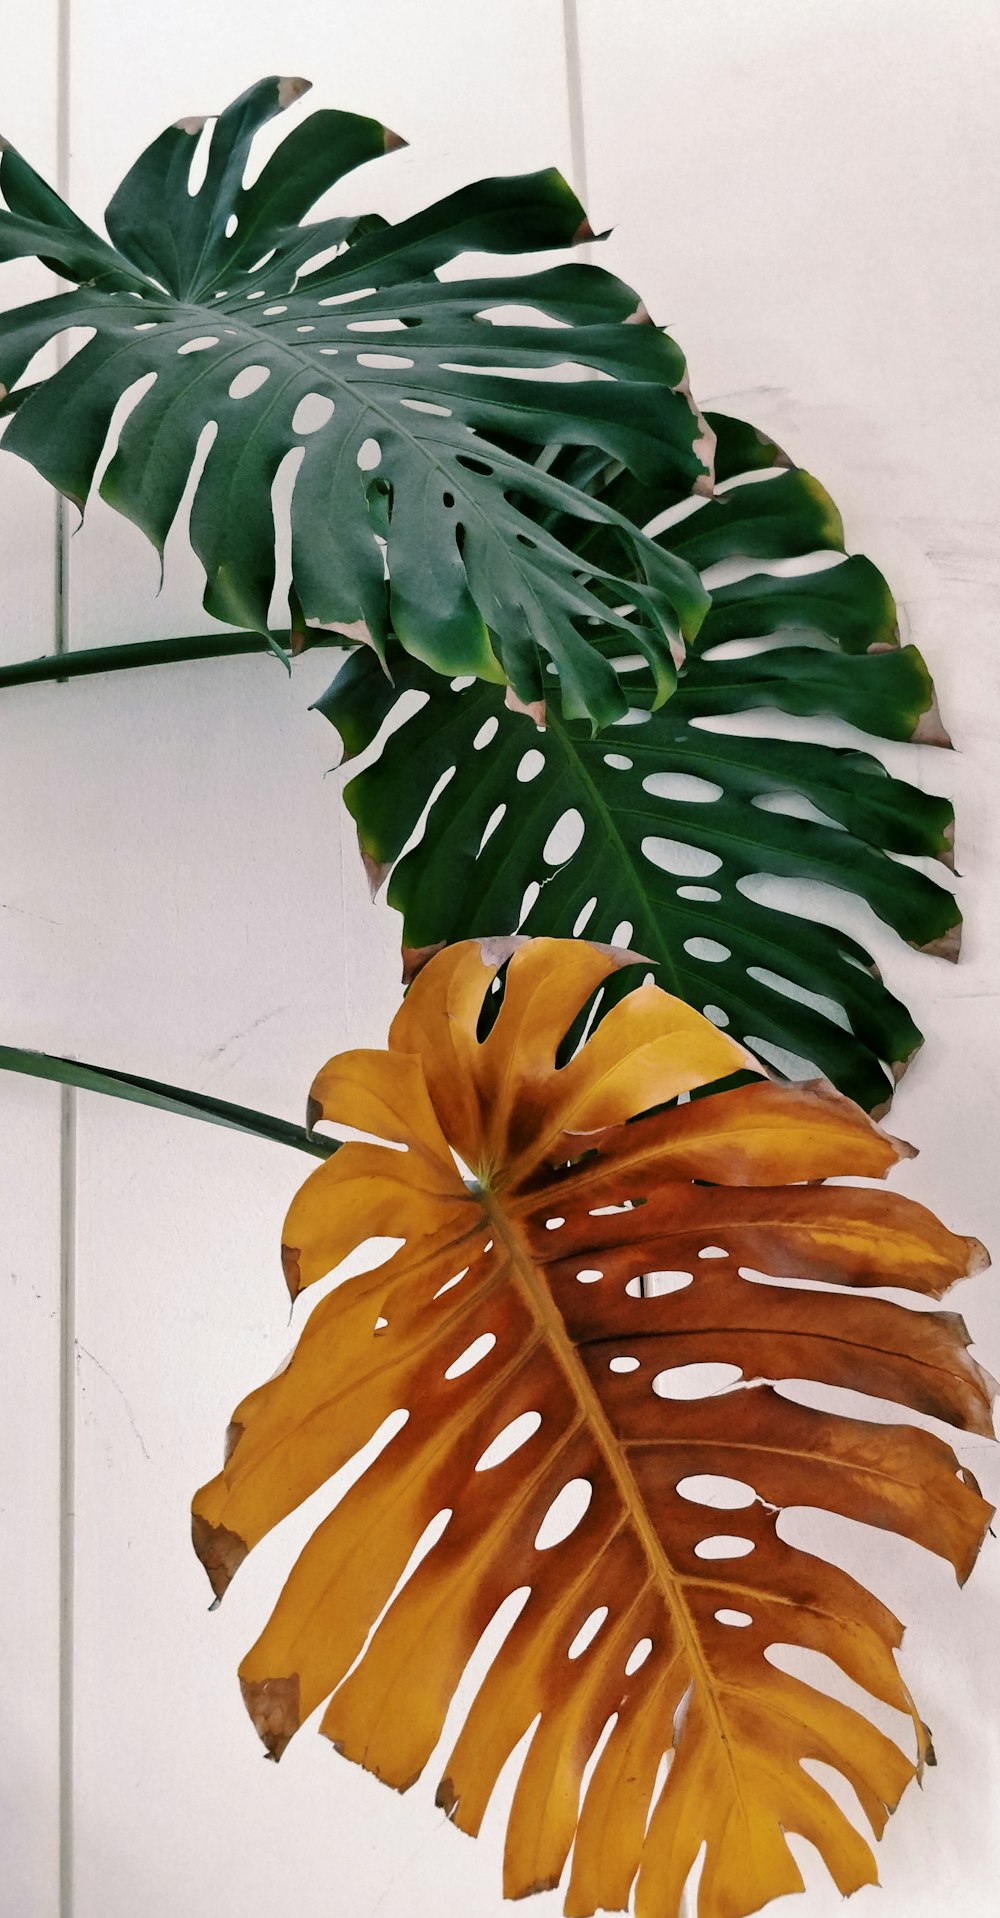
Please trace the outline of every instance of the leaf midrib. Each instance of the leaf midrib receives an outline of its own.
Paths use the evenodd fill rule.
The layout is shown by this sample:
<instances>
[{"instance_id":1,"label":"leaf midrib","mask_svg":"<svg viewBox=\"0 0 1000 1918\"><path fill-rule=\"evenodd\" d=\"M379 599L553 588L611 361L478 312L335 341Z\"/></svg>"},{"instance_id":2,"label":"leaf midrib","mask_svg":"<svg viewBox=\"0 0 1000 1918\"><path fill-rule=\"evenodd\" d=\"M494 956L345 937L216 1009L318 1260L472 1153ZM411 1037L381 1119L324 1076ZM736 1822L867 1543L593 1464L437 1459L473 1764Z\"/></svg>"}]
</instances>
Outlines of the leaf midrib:
<instances>
[{"instance_id":1,"label":"leaf midrib","mask_svg":"<svg viewBox=\"0 0 1000 1918\"><path fill-rule=\"evenodd\" d=\"M616 1437L599 1398L561 1316L519 1230L497 1198L487 1190L482 1193L483 1210L507 1254L512 1283L520 1291L541 1330L546 1347L562 1373L613 1483L649 1566L652 1581L661 1594L715 1729L732 1775L734 1795L745 1820L747 1815L731 1738L723 1714L712 1670L693 1616L684 1595L683 1581L676 1573L653 1526L627 1460L625 1450Z\"/></svg>"}]
</instances>

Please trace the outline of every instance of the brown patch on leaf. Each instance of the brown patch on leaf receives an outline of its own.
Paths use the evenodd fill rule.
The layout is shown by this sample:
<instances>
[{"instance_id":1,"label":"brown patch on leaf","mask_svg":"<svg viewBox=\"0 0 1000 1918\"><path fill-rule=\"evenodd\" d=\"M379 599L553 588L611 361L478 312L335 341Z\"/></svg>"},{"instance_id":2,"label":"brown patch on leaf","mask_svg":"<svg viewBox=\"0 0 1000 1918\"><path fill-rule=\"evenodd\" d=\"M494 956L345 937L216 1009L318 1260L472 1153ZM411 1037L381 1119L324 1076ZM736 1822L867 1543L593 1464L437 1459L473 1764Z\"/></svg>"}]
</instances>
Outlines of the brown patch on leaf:
<instances>
[{"instance_id":1,"label":"brown patch on leaf","mask_svg":"<svg viewBox=\"0 0 1000 1918\"><path fill-rule=\"evenodd\" d=\"M365 621L360 620L345 622L332 621L324 623L309 620L308 624L324 631L336 634L354 642L368 645L375 649L375 641Z\"/></svg>"},{"instance_id":2,"label":"brown patch on leaf","mask_svg":"<svg viewBox=\"0 0 1000 1918\"><path fill-rule=\"evenodd\" d=\"M188 116L180 119L174 123L174 129L194 138L200 134L207 122L209 116L202 115L198 116Z\"/></svg>"},{"instance_id":3,"label":"brown patch on leaf","mask_svg":"<svg viewBox=\"0 0 1000 1918\"><path fill-rule=\"evenodd\" d=\"M969 1249L969 1256L965 1276L975 1276L989 1268L991 1264L991 1257L988 1250L983 1243L974 1237L967 1237L965 1241Z\"/></svg>"},{"instance_id":4,"label":"brown patch on leaf","mask_svg":"<svg viewBox=\"0 0 1000 1918\"><path fill-rule=\"evenodd\" d=\"M957 963L960 955L962 936L962 922L958 921L940 937L915 948L933 956L938 956L952 963Z\"/></svg>"},{"instance_id":5,"label":"brown patch on leaf","mask_svg":"<svg viewBox=\"0 0 1000 1918\"><path fill-rule=\"evenodd\" d=\"M581 244L594 240L598 237L592 227L588 218L585 216L574 233L570 243L574 245Z\"/></svg>"},{"instance_id":6,"label":"brown patch on leaf","mask_svg":"<svg viewBox=\"0 0 1000 1918\"><path fill-rule=\"evenodd\" d=\"M224 1443L224 1463L228 1463L242 1435L244 1428L242 1424L236 1421L232 1421L227 1428Z\"/></svg>"},{"instance_id":7,"label":"brown patch on leaf","mask_svg":"<svg viewBox=\"0 0 1000 1918\"><path fill-rule=\"evenodd\" d=\"M546 703L544 698L526 702L521 699L512 686L508 685L505 694L505 705L508 710L520 713L532 719L540 731L545 729Z\"/></svg>"},{"instance_id":8,"label":"brown patch on leaf","mask_svg":"<svg viewBox=\"0 0 1000 1918\"><path fill-rule=\"evenodd\" d=\"M392 861L378 861L366 849L359 837L359 849L366 874L372 899L376 898L392 868Z\"/></svg>"},{"instance_id":9,"label":"brown patch on leaf","mask_svg":"<svg viewBox=\"0 0 1000 1918\"><path fill-rule=\"evenodd\" d=\"M903 1059L892 1062L890 1067L894 1083L897 1086L922 1047L923 1040L919 1039L910 1054Z\"/></svg>"},{"instance_id":10,"label":"brown patch on leaf","mask_svg":"<svg viewBox=\"0 0 1000 1918\"><path fill-rule=\"evenodd\" d=\"M311 1135L323 1116L323 1105L310 1094L307 1101L306 1116L306 1130Z\"/></svg>"},{"instance_id":11,"label":"brown patch on leaf","mask_svg":"<svg viewBox=\"0 0 1000 1918\"><path fill-rule=\"evenodd\" d=\"M820 1077L812 1080L802 1082L801 1089L831 1108L840 1108L857 1122L858 1111L853 1102L824 1078ZM888 1107L891 1100L878 1112L873 1111L869 1116L871 1128L895 1154L896 1163L918 1157L918 1149L907 1141L884 1131L878 1122L879 1117Z\"/></svg>"},{"instance_id":12,"label":"brown patch on leaf","mask_svg":"<svg viewBox=\"0 0 1000 1918\"><path fill-rule=\"evenodd\" d=\"M409 144L407 140L390 129L386 128L383 131L383 148L386 153L406 148Z\"/></svg>"},{"instance_id":13,"label":"brown patch on leaf","mask_svg":"<svg viewBox=\"0 0 1000 1918\"><path fill-rule=\"evenodd\" d=\"M404 945L401 950L402 966L402 983L407 987L423 968L436 954L444 949L447 941L440 941L423 947L413 948Z\"/></svg>"},{"instance_id":14,"label":"brown patch on leaf","mask_svg":"<svg viewBox=\"0 0 1000 1918\"><path fill-rule=\"evenodd\" d=\"M284 1276L290 1295L293 1300L297 1297L301 1284L300 1256L299 1248L291 1247L283 1244L281 1248L281 1259Z\"/></svg>"},{"instance_id":15,"label":"brown patch on leaf","mask_svg":"<svg viewBox=\"0 0 1000 1918\"><path fill-rule=\"evenodd\" d=\"M692 493L710 498L714 493L715 483L714 469L716 444L716 436L693 397L688 373L686 370L681 380L673 390L685 399L699 429L693 444L693 451L707 470L693 484Z\"/></svg>"},{"instance_id":16,"label":"brown patch on leaf","mask_svg":"<svg viewBox=\"0 0 1000 1918\"><path fill-rule=\"evenodd\" d=\"M312 88L312 82L302 77L286 77L279 79L277 89L279 110L285 110Z\"/></svg>"},{"instance_id":17,"label":"brown patch on leaf","mask_svg":"<svg viewBox=\"0 0 1000 1918\"><path fill-rule=\"evenodd\" d=\"M246 1542L234 1532L221 1525L213 1525L196 1512L192 1518L192 1540L196 1554L204 1567L217 1600L222 1598L248 1552Z\"/></svg>"},{"instance_id":18,"label":"brown patch on leaf","mask_svg":"<svg viewBox=\"0 0 1000 1918\"><path fill-rule=\"evenodd\" d=\"M951 750L953 743L943 724L936 697L932 695L931 702L925 712L920 715L911 738L916 743L927 743Z\"/></svg>"},{"instance_id":19,"label":"brown patch on leaf","mask_svg":"<svg viewBox=\"0 0 1000 1918\"><path fill-rule=\"evenodd\" d=\"M296 1673L286 1677L257 1681L241 1680L241 1690L245 1706L257 1732L275 1762L279 1759L299 1726L299 1677Z\"/></svg>"},{"instance_id":20,"label":"brown patch on leaf","mask_svg":"<svg viewBox=\"0 0 1000 1918\"><path fill-rule=\"evenodd\" d=\"M435 1797L435 1804L437 1808L443 1811L446 1817L451 1818L458 1804L458 1795L455 1790L451 1777L446 1775L439 1784Z\"/></svg>"}]
</instances>

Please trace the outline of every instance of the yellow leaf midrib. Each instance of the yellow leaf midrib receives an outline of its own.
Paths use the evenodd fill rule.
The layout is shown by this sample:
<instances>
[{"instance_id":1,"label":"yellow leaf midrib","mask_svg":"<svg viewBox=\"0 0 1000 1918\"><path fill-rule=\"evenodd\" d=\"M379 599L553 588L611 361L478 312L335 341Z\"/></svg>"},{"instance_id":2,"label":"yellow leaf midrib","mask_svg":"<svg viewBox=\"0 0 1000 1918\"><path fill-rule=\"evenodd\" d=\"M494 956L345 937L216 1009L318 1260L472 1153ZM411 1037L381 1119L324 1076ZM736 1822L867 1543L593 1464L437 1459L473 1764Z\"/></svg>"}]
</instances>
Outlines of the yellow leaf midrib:
<instances>
[{"instance_id":1,"label":"yellow leaf midrib","mask_svg":"<svg viewBox=\"0 0 1000 1918\"><path fill-rule=\"evenodd\" d=\"M610 1475L645 1556L654 1586L659 1590L715 1729L732 1775L734 1795L741 1814L748 1818L730 1733L726 1724L714 1675L684 1593L683 1582L668 1557L650 1519L626 1457L549 1290L520 1231L496 1195L487 1190L481 1194L484 1213L507 1254L512 1282L524 1297L544 1334L546 1345L582 1410L583 1418Z\"/></svg>"}]
</instances>

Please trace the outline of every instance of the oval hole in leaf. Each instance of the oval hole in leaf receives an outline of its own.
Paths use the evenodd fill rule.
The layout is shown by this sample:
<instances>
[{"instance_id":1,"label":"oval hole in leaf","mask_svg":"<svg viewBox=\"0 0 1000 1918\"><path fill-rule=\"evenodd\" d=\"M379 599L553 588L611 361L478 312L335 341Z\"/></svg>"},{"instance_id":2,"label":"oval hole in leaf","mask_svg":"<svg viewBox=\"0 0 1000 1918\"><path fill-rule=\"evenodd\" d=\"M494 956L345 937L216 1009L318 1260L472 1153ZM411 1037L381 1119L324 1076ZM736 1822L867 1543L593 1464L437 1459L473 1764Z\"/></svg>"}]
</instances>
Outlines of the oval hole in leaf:
<instances>
[{"instance_id":1,"label":"oval hole in leaf","mask_svg":"<svg viewBox=\"0 0 1000 1918\"><path fill-rule=\"evenodd\" d=\"M483 832L478 850L480 855L492 835L496 830L505 816L507 808L505 804L501 803L496 807L491 815Z\"/></svg>"},{"instance_id":2,"label":"oval hole in leaf","mask_svg":"<svg viewBox=\"0 0 1000 1918\"><path fill-rule=\"evenodd\" d=\"M443 1284L433 1295L434 1299L439 1298L456 1286L467 1273L470 1267L466 1266Z\"/></svg>"},{"instance_id":3,"label":"oval hole in leaf","mask_svg":"<svg viewBox=\"0 0 1000 1918\"><path fill-rule=\"evenodd\" d=\"M745 1041L748 1048L790 1080L810 1079L820 1076L816 1063L787 1048L755 1035L747 1035ZM887 1078L887 1091L891 1085Z\"/></svg>"},{"instance_id":4,"label":"oval hole in leaf","mask_svg":"<svg viewBox=\"0 0 1000 1918\"><path fill-rule=\"evenodd\" d=\"M473 745L475 750L481 750L491 743L496 735L499 728L499 721L496 715L491 715L479 729L474 738Z\"/></svg>"},{"instance_id":5,"label":"oval hole in leaf","mask_svg":"<svg viewBox=\"0 0 1000 1918\"><path fill-rule=\"evenodd\" d=\"M697 1364L687 1364L665 1369L657 1374L652 1381L652 1388L657 1397L686 1400L717 1396L730 1390L743 1376L742 1369L730 1363L710 1362Z\"/></svg>"},{"instance_id":6,"label":"oval hole in leaf","mask_svg":"<svg viewBox=\"0 0 1000 1918\"><path fill-rule=\"evenodd\" d=\"M594 1609L574 1637L567 1654L570 1659L575 1659L583 1654L594 1640L608 1616L608 1607L603 1605Z\"/></svg>"},{"instance_id":7,"label":"oval hole in leaf","mask_svg":"<svg viewBox=\"0 0 1000 1918\"><path fill-rule=\"evenodd\" d=\"M604 763L610 768L616 770L631 770L634 764L632 759L624 755L616 753L608 753L604 755Z\"/></svg>"},{"instance_id":8,"label":"oval hole in leaf","mask_svg":"<svg viewBox=\"0 0 1000 1918\"><path fill-rule=\"evenodd\" d=\"M414 365L414 360L399 354L362 352L357 355L357 365L374 369L411 369Z\"/></svg>"},{"instance_id":9,"label":"oval hole in leaf","mask_svg":"<svg viewBox=\"0 0 1000 1918\"><path fill-rule=\"evenodd\" d=\"M671 1270L649 1272L644 1275L643 1295L648 1297L661 1296L684 1289L693 1282L693 1275L690 1271Z\"/></svg>"},{"instance_id":10,"label":"oval hole in leaf","mask_svg":"<svg viewBox=\"0 0 1000 1918\"><path fill-rule=\"evenodd\" d=\"M557 1216L548 1219L546 1222L546 1229L551 1231L561 1228L565 1223L565 1218Z\"/></svg>"},{"instance_id":11,"label":"oval hole in leaf","mask_svg":"<svg viewBox=\"0 0 1000 1918\"><path fill-rule=\"evenodd\" d=\"M615 928L610 942L613 947L628 948L633 935L634 928L632 922L623 919Z\"/></svg>"},{"instance_id":12,"label":"oval hole in leaf","mask_svg":"<svg viewBox=\"0 0 1000 1918\"><path fill-rule=\"evenodd\" d=\"M463 1375L480 1362L496 1344L496 1336L492 1333L484 1333L471 1343L447 1369L444 1375L447 1380L453 1380Z\"/></svg>"},{"instance_id":13,"label":"oval hole in leaf","mask_svg":"<svg viewBox=\"0 0 1000 1918\"><path fill-rule=\"evenodd\" d=\"M360 471L365 472L376 470L381 461L381 448L377 440L368 436L363 442L357 451L356 462Z\"/></svg>"},{"instance_id":14,"label":"oval hole in leaf","mask_svg":"<svg viewBox=\"0 0 1000 1918\"><path fill-rule=\"evenodd\" d=\"M635 1674L647 1660L652 1649L652 1639L647 1636L638 1642L631 1652L625 1664L625 1674L630 1677Z\"/></svg>"},{"instance_id":15,"label":"oval hole in leaf","mask_svg":"<svg viewBox=\"0 0 1000 1918\"><path fill-rule=\"evenodd\" d=\"M518 766L516 777L520 783L528 783L537 777L545 767L545 756L536 748L531 748L523 756Z\"/></svg>"},{"instance_id":16,"label":"oval hole in leaf","mask_svg":"<svg viewBox=\"0 0 1000 1918\"><path fill-rule=\"evenodd\" d=\"M752 1487L745 1483L724 1475L708 1474L692 1474L681 1478L676 1487L678 1494L691 1502L724 1510L743 1509L755 1503L757 1496Z\"/></svg>"},{"instance_id":17,"label":"oval hole in leaf","mask_svg":"<svg viewBox=\"0 0 1000 1918\"><path fill-rule=\"evenodd\" d=\"M711 803L722 797L724 789L713 782L695 775L670 771L659 771L648 775L642 781L643 789L656 797L688 803Z\"/></svg>"},{"instance_id":18,"label":"oval hole in leaf","mask_svg":"<svg viewBox=\"0 0 1000 1918\"><path fill-rule=\"evenodd\" d=\"M292 430L297 434L306 435L319 431L328 424L335 410L333 400L322 394L311 392L302 396L295 409L292 421Z\"/></svg>"},{"instance_id":19,"label":"oval hole in leaf","mask_svg":"<svg viewBox=\"0 0 1000 1918\"><path fill-rule=\"evenodd\" d=\"M595 1283L603 1278L603 1271L596 1269L583 1269L576 1274L578 1282L585 1284Z\"/></svg>"},{"instance_id":20,"label":"oval hole in leaf","mask_svg":"<svg viewBox=\"0 0 1000 1918\"><path fill-rule=\"evenodd\" d=\"M543 851L543 858L548 865L561 865L568 861L577 852L584 835L584 819L577 809L571 808L562 814L548 835Z\"/></svg>"},{"instance_id":21,"label":"oval hole in leaf","mask_svg":"<svg viewBox=\"0 0 1000 1918\"><path fill-rule=\"evenodd\" d=\"M623 1355L613 1358L609 1363L609 1371L620 1374L627 1374L639 1369L641 1362L637 1357Z\"/></svg>"},{"instance_id":22,"label":"oval hole in leaf","mask_svg":"<svg viewBox=\"0 0 1000 1918\"><path fill-rule=\"evenodd\" d=\"M734 1535L716 1534L697 1542L694 1548L696 1556L703 1559L720 1560L739 1558L749 1555L755 1548L754 1541Z\"/></svg>"},{"instance_id":23,"label":"oval hole in leaf","mask_svg":"<svg viewBox=\"0 0 1000 1918\"><path fill-rule=\"evenodd\" d=\"M727 1251L723 1248L713 1245L700 1248L698 1255L699 1259L715 1259L728 1257Z\"/></svg>"},{"instance_id":24,"label":"oval hole in leaf","mask_svg":"<svg viewBox=\"0 0 1000 1918\"><path fill-rule=\"evenodd\" d=\"M684 941L684 950L692 957L706 962L719 963L726 961L731 957L731 950L720 942L711 939L695 936Z\"/></svg>"},{"instance_id":25,"label":"oval hole in leaf","mask_svg":"<svg viewBox=\"0 0 1000 1918\"><path fill-rule=\"evenodd\" d=\"M577 917L572 929L574 938L580 937L585 929L597 905L597 896L592 896L583 907Z\"/></svg>"},{"instance_id":26,"label":"oval hole in leaf","mask_svg":"<svg viewBox=\"0 0 1000 1918\"><path fill-rule=\"evenodd\" d=\"M495 1468L519 1450L538 1430L542 1422L541 1414L536 1411L528 1411L518 1416L498 1433L478 1460L474 1470L484 1472Z\"/></svg>"},{"instance_id":27,"label":"oval hole in leaf","mask_svg":"<svg viewBox=\"0 0 1000 1918\"><path fill-rule=\"evenodd\" d=\"M752 1616L748 1613L730 1608L721 1608L714 1613L715 1618L720 1624L738 1628L745 1628L753 1624Z\"/></svg>"},{"instance_id":28,"label":"oval hole in leaf","mask_svg":"<svg viewBox=\"0 0 1000 1918\"><path fill-rule=\"evenodd\" d=\"M228 394L231 399L239 400L248 397L262 387L270 377L270 368L260 365L244 367L235 377L228 388Z\"/></svg>"},{"instance_id":29,"label":"oval hole in leaf","mask_svg":"<svg viewBox=\"0 0 1000 1918\"><path fill-rule=\"evenodd\" d=\"M201 336L185 343L177 349L178 357L210 349L219 344L219 336Z\"/></svg>"},{"instance_id":30,"label":"oval hole in leaf","mask_svg":"<svg viewBox=\"0 0 1000 1918\"><path fill-rule=\"evenodd\" d=\"M676 889L678 898L707 903L715 903L721 899L721 895L716 888L691 885L689 886L680 886Z\"/></svg>"},{"instance_id":31,"label":"oval hole in leaf","mask_svg":"<svg viewBox=\"0 0 1000 1918\"><path fill-rule=\"evenodd\" d=\"M720 1028L725 1028L729 1026L730 1022L729 1016L723 1008L713 1004L703 1006L703 1014L713 1024Z\"/></svg>"},{"instance_id":32,"label":"oval hole in leaf","mask_svg":"<svg viewBox=\"0 0 1000 1918\"><path fill-rule=\"evenodd\" d=\"M642 839L641 848L643 855L654 865L665 871L682 876L707 877L719 870L722 864L721 857L705 849L689 845L671 838L657 835L648 835Z\"/></svg>"},{"instance_id":33,"label":"oval hole in leaf","mask_svg":"<svg viewBox=\"0 0 1000 1918\"><path fill-rule=\"evenodd\" d=\"M545 1515L534 1540L535 1549L539 1551L548 1550L565 1541L579 1525L590 1505L593 1489L589 1480L577 1477L565 1484L556 1496Z\"/></svg>"}]
</instances>

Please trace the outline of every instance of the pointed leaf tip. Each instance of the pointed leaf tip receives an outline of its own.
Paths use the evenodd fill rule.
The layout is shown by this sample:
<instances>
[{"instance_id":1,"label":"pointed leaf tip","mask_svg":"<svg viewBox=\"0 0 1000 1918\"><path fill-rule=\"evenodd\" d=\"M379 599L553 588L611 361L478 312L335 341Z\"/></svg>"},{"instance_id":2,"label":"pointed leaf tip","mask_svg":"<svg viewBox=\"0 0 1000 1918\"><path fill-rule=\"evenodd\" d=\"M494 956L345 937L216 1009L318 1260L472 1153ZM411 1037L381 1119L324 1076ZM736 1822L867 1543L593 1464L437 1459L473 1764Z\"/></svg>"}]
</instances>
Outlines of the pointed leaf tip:
<instances>
[{"instance_id":1,"label":"pointed leaf tip","mask_svg":"<svg viewBox=\"0 0 1000 1918\"><path fill-rule=\"evenodd\" d=\"M960 956L962 937L962 921L959 920L941 936L917 948L932 956L937 956L956 964Z\"/></svg>"},{"instance_id":2,"label":"pointed leaf tip","mask_svg":"<svg viewBox=\"0 0 1000 1918\"><path fill-rule=\"evenodd\" d=\"M385 153L388 153L406 148L410 144L406 139L389 128L384 128L383 145Z\"/></svg>"},{"instance_id":3,"label":"pointed leaf tip","mask_svg":"<svg viewBox=\"0 0 1000 1918\"><path fill-rule=\"evenodd\" d=\"M930 703L918 719L911 738L916 743L926 743L946 749L953 749L953 743L949 734L943 724L936 696L932 695Z\"/></svg>"},{"instance_id":4,"label":"pointed leaf tip","mask_svg":"<svg viewBox=\"0 0 1000 1918\"><path fill-rule=\"evenodd\" d=\"M282 1245L281 1250L281 1259L283 1272L290 1296L294 1302L301 1287L301 1277L299 1248Z\"/></svg>"},{"instance_id":5,"label":"pointed leaf tip","mask_svg":"<svg viewBox=\"0 0 1000 1918\"><path fill-rule=\"evenodd\" d=\"M195 1552L206 1572L217 1602L221 1600L247 1554L249 1548L241 1536L224 1526L213 1524L198 1511L194 1511L192 1517L192 1541Z\"/></svg>"},{"instance_id":6,"label":"pointed leaf tip","mask_svg":"<svg viewBox=\"0 0 1000 1918\"><path fill-rule=\"evenodd\" d=\"M312 82L302 77L287 77L279 79L277 88L279 107L280 111L286 109L312 88Z\"/></svg>"},{"instance_id":7,"label":"pointed leaf tip","mask_svg":"<svg viewBox=\"0 0 1000 1918\"><path fill-rule=\"evenodd\" d=\"M241 1689L245 1706L257 1732L272 1759L278 1761L299 1726L299 1680L296 1674L286 1677L257 1681L241 1679Z\"/></svg>"}]
</instances>

